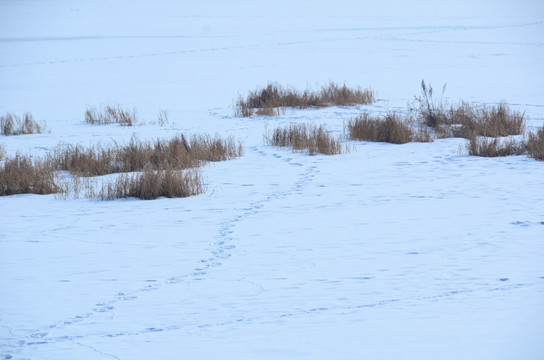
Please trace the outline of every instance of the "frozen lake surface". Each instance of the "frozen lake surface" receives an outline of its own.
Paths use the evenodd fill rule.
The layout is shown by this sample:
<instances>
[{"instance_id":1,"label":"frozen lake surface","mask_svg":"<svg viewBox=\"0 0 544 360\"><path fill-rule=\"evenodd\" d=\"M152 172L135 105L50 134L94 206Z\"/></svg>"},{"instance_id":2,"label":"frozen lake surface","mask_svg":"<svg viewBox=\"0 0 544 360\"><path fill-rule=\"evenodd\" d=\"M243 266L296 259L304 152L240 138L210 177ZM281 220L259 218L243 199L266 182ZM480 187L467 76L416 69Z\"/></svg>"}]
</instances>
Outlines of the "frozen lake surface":
<instances>
[{"instance_id":1,"label":"frozen lake surface","mask_svg":"<svg viewBox=\"0 0 544 360\"><path fill-rule=\"evenodd\" d=\"M0 198L0 357L7 359L334 359L543 359L544 347L544 164L522 156L484 159L465 155L465 139L442 139L431 143L387 144L350 141L351 152L333 156L310 156L263 144L265 131L292 123L326 123L334 135L342 134L345 122L363 112L405 111L424 78L438 89L446 82L448 99L493 104L503 100L526 113L530 132L544 124L544 39L544 6L536 1L506 2L463 1L432 3L336 1L323 6L312 2L186 1L0 1L0 114L30 111L38 121L46 121L50 133L0 138L9 156L18 152L43 155L59 144L125 143L134 135L141 139L167 138L178 134L206 133L233 136L244 144L244 157L203 167L208 186L206 193L183 199L97 201L89 199L57 200L54 195L19 195ZM270 80L304 90L333 81L375 89L379 99L374 105L288 111L280 117L235 118L233 100ZM143 124L132 127L85 125L85 108L115 102L137 109ZM170 125L152 124L161 108L169 112Z\"/></svg>"}]
</instances>

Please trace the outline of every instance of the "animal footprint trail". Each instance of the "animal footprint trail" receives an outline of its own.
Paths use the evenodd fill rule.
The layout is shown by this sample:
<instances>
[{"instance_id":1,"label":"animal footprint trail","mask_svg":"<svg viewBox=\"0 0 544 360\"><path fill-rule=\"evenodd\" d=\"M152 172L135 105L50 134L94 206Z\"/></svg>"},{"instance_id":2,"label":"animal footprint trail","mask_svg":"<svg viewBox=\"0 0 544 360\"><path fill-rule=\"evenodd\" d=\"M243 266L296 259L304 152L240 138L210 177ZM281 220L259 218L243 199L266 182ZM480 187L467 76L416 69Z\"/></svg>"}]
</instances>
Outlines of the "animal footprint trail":
<instances>
[{"instance_id":1,"label":"animal footprint trail","mask_svg":"<svg viewBox=\"0 0 544 360\"><path fill-rule=\"evenodd\" d=\"M217 267L221 265L223 261L231 257L237 245L233 244L235 239L234 234L236 225L251 216L259 214L266 205L268 203L274 200L290 196L303 190L313 179L318 171L317 166L309 166L305 169L302 163L293 161L293 158L276 153L269 154L258 147L254 146L249 149L264 158L267 162L271 157L275 160L279 160L292 166L297 166L304 170L300 172L296 181L286 190L280 190L272 192L261 199L250 203L248 207L241 209L238 214L222 223L219 228L216 236L216 240L211 244L210 251L215 259L211 264L215 265L210 267L210 259L200 260L203 265L194 275L199 276L205 275L206 271L213 267Z\"/></svg>"},{"instance_id":2,"label":"animal footprint trail","mask_svg":"<svg viewBox=\"0 0 544 360\"><path fill-rule=\"evenodd\" d=\"M312 181L318 171L317 166L312 165L308 166L296 161L291 157L277 153L269 154L256 147L250 149L260 155L263 161L278 160L290 166L294 166L300 169L295 182L290 185L285 189L280 187L274 191L262 194L261 199L252 202L237 211L236 215L224 221L218 226L214 240L209 245L209 256L197 260L193 270L188 273L170 276L163 280L147 282L145 286L131 290L121 290L115 293L109 301L98 302L90 311L77 314L69 318L39 329L25 331L23 336L15 336L10 341L11 352L16 353L26 346L36 346L84 338L84 335L75 336L55 336L50 334L56 330L61 330L65 332L68 328L77 326L93 318L97 321L113 321L116 308L127 302L134 301L148 293L157 291L169 286L181 283L185 281L204 281L209 272L217 268L234 255L236 248L235 239L235 229L238 224L248 218L259 214L269 202L298 194Z\"/></svg>"}]
</instances>

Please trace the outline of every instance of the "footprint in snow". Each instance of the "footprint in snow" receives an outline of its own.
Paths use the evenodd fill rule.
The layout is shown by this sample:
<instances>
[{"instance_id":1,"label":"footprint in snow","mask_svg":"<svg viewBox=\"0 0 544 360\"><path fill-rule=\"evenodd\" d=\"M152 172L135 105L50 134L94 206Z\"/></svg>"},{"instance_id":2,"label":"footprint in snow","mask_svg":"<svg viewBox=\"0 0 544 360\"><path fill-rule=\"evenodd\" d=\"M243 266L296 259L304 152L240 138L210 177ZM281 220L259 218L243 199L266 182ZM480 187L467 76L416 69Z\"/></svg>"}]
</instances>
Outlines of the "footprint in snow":
<instances>
[{"instance_id":1,"label":"footprint in snow","mask_svg":"<svg viewBox=\"0 0 544 360\"><path fill-rule=\"evenodd\" d=\"M94 310L97 312L105 312L113 310L114 308L115 307L104 304L97 304L97 306Z\"/></svg>"}]
</instances>

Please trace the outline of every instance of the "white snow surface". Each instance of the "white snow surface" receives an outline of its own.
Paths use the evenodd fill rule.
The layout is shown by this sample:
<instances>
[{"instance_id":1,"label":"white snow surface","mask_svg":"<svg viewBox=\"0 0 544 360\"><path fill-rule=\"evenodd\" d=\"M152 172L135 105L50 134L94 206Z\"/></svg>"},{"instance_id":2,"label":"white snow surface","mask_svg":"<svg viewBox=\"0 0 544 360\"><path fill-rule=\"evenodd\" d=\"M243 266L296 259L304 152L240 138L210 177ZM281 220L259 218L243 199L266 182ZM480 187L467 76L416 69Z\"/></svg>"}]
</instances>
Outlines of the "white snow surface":
<instances>
[{"instance_id":1,"label":"white snow surface","mask_svg":"<svg viewBox=\"0 0 544 360\"><path fill-rule=\"evenodd\" d=\"M19 152L41 156L60 144L126 143L134 134L141 139L167 138L179 134L206 133L233 136L244 144L244 157L203 167L208 186L205 194L183 199L97 201L89 199L57 200L55 196L21 195L0 198L0 357L6 359L544 359L544 164L522 156L499 158L467 157L463 138L399 145L350 141L351 152L334 156L310 156L262 144L265 130L291 123L326 123L334 135L341 134L346 121L362 112L404 111L424 79L438 90L447 82L446 97L489 104L503 100L526 112L529 132L544 124L544 4L539 1L208 1L4 1L0 2L0 113L29 111L51 130L41 135L1 136L0 141L10 157ZM279 117L235 118L233 100L270 81L303 89L332 81L375 89L379 99L376 105L290 111ZM85 125L84 108L114 102L137 109L143 124L132 127ZM162 127L152 124L161 108L168 111L171 123Z\"/></svg>"}]
</instances>

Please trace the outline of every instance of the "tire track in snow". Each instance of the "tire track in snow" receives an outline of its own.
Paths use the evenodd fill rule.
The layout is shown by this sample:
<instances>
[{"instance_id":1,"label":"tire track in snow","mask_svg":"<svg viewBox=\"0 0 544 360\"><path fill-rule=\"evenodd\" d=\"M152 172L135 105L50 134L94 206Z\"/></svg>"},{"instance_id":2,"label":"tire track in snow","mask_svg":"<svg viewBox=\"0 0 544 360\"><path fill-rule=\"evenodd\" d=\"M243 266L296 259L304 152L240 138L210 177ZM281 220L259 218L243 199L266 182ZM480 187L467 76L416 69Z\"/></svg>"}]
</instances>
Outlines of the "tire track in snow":
<instances>
[{"instance_id":1,"label":"tire track in snow","mask_svg":"<svg viewBox=\"0 0 544 360\"><path fill-rule=\"evenodd\" d=\"M17 330L9 328L9 332L12 338L8 339L7 354L0 354L7 359L12 358L12 354L22 351L25 346L36 346L68 341L72 342L85 339L90 336L101 336L114 337L139 333L154 332L168 330L176 330L185 327L180 325L164 329L148 328L138 332L125 332L112 334L108 333L102 334L90 334L75 336L48 336L51 331L75 326L98 315L109 314L112 320L115 316L114 310L119 304L136 299L148 292L161 289L171 284L175 284L190 280L203 280L209 271L222 265L225 260L231 257L236 247L233 243L235 239L234 230L238 223L260 212L266 204L274 200L294 195L304 189L313 179L319 170L315 165L307 165L294 161L292 157L286 157L275 152L269 154L255 146L249 149L258 154L269 162L271 158L282 161L291 166L301 167L302 171L298 174L297 180L286 190L274 192L259 200L252 202L246 207L239 210L237 215L220 223L215 239L209 246L210 256L204 259L199 259L196 266L190 273L171 277L161 282L156 282L131 291L120 291L109 301L97 303L92 310L74 316L69 319L37 329L29 330ZM113 358L118 358L113 354L107 354L89 345L85 345L80 342L75 343L88 348L94 352L103 354ZM16 336L13 332L19 332L25 334L22 336ZM198 327L207 327L206 323Z\"/></svg>"}]
</instances>

